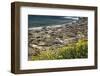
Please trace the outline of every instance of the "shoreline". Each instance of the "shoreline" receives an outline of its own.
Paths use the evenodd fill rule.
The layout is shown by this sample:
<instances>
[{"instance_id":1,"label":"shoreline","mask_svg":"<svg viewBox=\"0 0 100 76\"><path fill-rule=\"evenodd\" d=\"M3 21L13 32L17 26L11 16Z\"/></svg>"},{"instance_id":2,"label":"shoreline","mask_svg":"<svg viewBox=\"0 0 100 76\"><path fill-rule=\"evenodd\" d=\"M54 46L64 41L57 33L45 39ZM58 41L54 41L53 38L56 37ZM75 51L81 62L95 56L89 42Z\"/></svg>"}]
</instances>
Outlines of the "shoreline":
<instances>
[{"instance_id":1,"label":"shoreline","mask_svg":"<svg viewBox=\"0 0 100 76\"><path fill-rule=\"evenodd\" d=\"M48 26L36 27L32 27L27 29L30 30L36 30L34 29L38 30L43 28L42 27L52 28L53 27L58 27L65 26L67 24L62 24L60 25L54 25Z\"/></svg>"}]
</instances>

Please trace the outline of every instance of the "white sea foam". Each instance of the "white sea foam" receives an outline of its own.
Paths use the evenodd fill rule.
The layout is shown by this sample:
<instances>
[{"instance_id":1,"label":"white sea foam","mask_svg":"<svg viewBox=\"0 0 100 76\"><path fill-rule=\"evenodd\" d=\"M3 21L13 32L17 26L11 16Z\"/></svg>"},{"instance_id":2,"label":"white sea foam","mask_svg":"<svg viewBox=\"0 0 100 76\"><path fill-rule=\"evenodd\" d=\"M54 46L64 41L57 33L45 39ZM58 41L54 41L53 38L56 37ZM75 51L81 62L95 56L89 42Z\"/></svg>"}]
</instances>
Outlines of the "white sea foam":
<instances>
[{"instance_id":1,"label":"white sea foam","mask_svg":"<svg viewBox=\"0 0 100 76\"><path fill-rule=\"evenodd\" d=\"M28 30L36 30L34 29L38 30L42 28L43 27L30 27L32 28L28 28Z\"/></svg>"},{"instance_id":2,"label":"white sea foam","mask_svg":"<svg viewBox=\"0 0 100 76\"><path fill-rule=\"evenodd\" d=\"M62 25L57 25L45 26L48 28L59 27L67 25L65 24L60 24ZM33 27L27 29L29 30L39 30L43 28L43 26L41 27Z\"/></svg>"}]
</instances>

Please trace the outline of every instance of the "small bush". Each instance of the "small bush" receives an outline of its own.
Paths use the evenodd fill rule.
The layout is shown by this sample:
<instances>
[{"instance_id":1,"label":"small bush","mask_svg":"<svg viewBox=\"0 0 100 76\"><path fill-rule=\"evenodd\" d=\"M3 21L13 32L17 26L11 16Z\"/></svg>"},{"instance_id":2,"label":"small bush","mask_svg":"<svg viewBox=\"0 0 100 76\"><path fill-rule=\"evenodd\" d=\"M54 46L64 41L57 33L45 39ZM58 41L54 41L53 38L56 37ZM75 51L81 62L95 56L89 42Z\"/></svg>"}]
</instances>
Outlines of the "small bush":
<instances>
[{"instance_id":1,"label":"small bush","mask_svg":"<svg viewBox=\"0 0 100 76\"><path fill-rule=\"evenodd\" d=\"M35 60L52 60L57 59L57 54L58 56L57 52L56 52L53 50L47 50L45 51L41 51L39 55L37 56L33 56L32 59Z\"/></svg>"},{"instance_id":2,"label":"small bush","mask_svg":"<svg viewBox=\"0 0 100 76\"><path fill-rule=\"evenodd\" d=\"M76 47L77 55L76 53L77 57L78 58L86 58L88 55L88 45L87 41L83 40L79 40L77 44L76 43Z\"/></svg>"}]
</instances>

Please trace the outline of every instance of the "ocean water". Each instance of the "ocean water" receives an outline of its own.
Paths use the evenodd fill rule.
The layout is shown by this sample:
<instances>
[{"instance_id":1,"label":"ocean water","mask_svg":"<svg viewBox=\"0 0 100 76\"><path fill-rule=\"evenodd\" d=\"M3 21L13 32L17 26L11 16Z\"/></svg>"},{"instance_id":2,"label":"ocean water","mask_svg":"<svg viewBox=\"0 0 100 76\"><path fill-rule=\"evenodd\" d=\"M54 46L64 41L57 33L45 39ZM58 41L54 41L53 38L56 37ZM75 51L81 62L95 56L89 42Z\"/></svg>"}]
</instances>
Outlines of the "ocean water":
<instances>
[{"instance_id":1,"label":"ocean water","mask_svg":"<svg viewBox=\"0 0 100 76\"><path fill-rule=\"evenodd\" d=\"M28 28L40 27L45 26L49 26L60 25L70 23L70 22L79 20L79 17L67 16L52 16L38 15L28 15Z\"/></svg>"}]
</instances>

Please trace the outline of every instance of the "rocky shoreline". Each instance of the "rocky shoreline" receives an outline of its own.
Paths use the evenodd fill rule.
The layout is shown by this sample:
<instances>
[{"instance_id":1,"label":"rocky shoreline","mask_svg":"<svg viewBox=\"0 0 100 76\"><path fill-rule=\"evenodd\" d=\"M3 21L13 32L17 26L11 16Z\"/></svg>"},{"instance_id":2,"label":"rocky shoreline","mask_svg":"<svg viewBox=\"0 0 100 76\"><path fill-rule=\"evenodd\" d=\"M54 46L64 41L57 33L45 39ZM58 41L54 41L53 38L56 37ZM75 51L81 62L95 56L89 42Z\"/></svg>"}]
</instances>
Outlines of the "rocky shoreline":
<instances>
[{"instance_id":1,"label":"rocky shoreline","mask_svg":"<svg viewBox=\"0 0 100 76\"><path fill-rule=\"evenodd\" d=\"M64 24L63 24L59 26L55 25L57 26L48 26L42 27L38 29L29 29L28 32L28 52L29 60L33 60L31 58L31 56L35 56L39 54L41 50L42 51L45 51L49 49L54 49L65 46L66 45L73 43L76 43L78 40L84 38L82 39L87 39L87 35L88 37L87 33L88 27L87 28L88 23L87 19L81 18L83 19L81 19L77 21L72 22Z\"/></svg>"}]
</instances>

